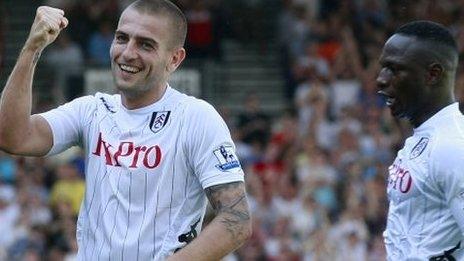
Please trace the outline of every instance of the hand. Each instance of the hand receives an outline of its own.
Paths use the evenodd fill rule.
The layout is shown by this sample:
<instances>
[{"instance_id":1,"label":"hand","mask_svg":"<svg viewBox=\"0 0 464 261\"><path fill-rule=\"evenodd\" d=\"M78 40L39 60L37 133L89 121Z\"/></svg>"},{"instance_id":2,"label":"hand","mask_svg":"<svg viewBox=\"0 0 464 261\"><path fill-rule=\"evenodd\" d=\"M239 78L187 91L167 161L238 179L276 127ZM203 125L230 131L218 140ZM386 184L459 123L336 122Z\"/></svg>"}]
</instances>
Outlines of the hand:
<instances>
[{"instance_id":1,"label":"hand","mask_svg":"<svg viewBox=\"0 0 464 261\"><path fill-rule=\"evenodd\" d=\"M61 31L63 29L68 25L68 21L66 17L64 17L64 12L63 10L46 6L42 6L37 9L35 19L32 25L28 39L27 39L25 47L31 49L35 51L41 51L55 40Z\"/></svg>"}]
</instances>

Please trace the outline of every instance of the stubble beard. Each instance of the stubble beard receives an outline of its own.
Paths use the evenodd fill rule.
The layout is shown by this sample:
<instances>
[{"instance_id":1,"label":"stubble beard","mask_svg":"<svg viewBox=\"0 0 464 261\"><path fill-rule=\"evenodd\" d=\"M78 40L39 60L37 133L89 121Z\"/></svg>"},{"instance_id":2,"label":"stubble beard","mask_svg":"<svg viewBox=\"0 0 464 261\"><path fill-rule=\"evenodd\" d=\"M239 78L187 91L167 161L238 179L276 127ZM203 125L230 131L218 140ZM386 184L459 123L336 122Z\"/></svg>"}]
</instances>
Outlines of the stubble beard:
<instances>
[{"instance_id":1,"label":"stubble beard","mask_svg":"<svg viewBox=\"0 0 464 261\"><path fill-rule=\"evenodd\" d=\"M133 84L119 84L118 81L115 76L113 78L115 86L119 93L130 99L137 99L137 98L145 96L146 94L161 85L159 84L160 79L156 79L153 77L148 79L144 79L144 81L142 82L137 82Z\"/></svg>"},{"instance_id":2,"label":"stubble beard","mask_svg":"<svg viewBox=\"0 0 464 261\"><path fill-rule=\"evenodd\" d=\"M145 93L151 89L145 84L146 85L139 83L132 84L122 83L118 83L118 79L115 78L117 77L113 77L114 83L117 90L122 94L128 97L129 98L135 98L135 97L143 95Z\"/></svg>"}]
</instances>

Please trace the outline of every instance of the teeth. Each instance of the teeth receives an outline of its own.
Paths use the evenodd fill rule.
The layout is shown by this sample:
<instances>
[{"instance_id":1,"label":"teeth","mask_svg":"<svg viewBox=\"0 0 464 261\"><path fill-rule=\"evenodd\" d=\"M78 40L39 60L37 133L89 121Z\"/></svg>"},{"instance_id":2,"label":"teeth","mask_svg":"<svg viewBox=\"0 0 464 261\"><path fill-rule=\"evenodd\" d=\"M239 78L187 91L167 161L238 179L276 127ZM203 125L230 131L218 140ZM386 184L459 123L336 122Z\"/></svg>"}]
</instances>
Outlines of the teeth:
<instances>
[{"instance_id":1,"label":"teeth","mask_svg":"<svg viewBox=\"0 0 464 261\"><path fill-rule=\"evenodd\" d=\"M394 98L387 98L386 103L389 107L390 106L393 105L396 99Z\"/></svg>"},{"instance_id":2,"label":"teeth","mask_svg":"<svg viewBox=\"0 0 464 261\"><path fill-rule=\"evenodd\" d=\"M122 70L132 73L136 73L140 71L138 68L122 64L121 63L120 67Z\"/></svg>"}]
</instances>

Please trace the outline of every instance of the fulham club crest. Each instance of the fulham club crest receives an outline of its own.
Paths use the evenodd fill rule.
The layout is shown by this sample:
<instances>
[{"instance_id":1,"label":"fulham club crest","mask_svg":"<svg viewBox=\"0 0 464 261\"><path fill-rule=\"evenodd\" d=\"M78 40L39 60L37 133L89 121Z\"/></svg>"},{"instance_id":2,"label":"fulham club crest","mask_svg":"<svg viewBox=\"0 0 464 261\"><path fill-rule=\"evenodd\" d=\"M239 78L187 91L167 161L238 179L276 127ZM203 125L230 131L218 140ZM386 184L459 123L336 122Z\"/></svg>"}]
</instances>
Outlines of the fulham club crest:
<instances>
[{"instance_id":1,"label":"fulham club crest","mask_svg":"<svg viewBox=\"0 0 464 261\"><path fill-rule=\"evenodd\" d=\"M167 123L169 119L171 111L161 111L159 112L153 112L149 125L150 129L155 133L158 133Z\"/></svg>"},{"instance_id":2,"label":"fulham club crest","mask_svg":"<svg viewBox=\"0 0 464 261\"><path fill-rule=\"evenodd\" d=\"M415 145L411 152L410 157L410 159L412 159L416 158L422 154L422 153L425 149L426 148L429 141L429 138L425 137L422 137L419 142Z\"/></svg>"}]
</instances>

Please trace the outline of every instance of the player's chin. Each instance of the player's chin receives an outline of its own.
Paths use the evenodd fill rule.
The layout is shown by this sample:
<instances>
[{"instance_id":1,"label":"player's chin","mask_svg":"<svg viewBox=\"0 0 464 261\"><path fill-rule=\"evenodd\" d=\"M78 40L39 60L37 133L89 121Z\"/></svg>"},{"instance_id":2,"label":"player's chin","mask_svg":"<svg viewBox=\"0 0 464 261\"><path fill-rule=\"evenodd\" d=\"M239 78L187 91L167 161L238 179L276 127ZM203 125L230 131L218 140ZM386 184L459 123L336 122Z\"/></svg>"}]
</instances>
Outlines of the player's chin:
<instances>
[{"instance_id":1,"label":"player's chin","mask_svg":"<svg viewBox=\"0 0 464 261\"><path fill-rule=\"evenodd\" d=\"M399 108L397 107L399 106L392 105L390 106L388 106L390 110L391 115L396 118L400 118L404 117L404 111Z\"/></svg>"},{"instance_id":2,"label":"player's chin","mask_svg":"<svg viewBox=\"0 0 464 261\"><path fill-rule=\"evenodd\" d=\"M135 83L128 82L121 79L116 79L116 80L115 84L117 89L121 91L130 90L134 89Z\"/></svg>"}]
</instances>

